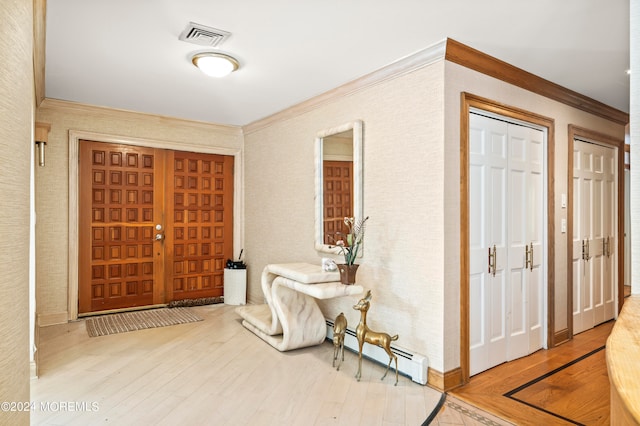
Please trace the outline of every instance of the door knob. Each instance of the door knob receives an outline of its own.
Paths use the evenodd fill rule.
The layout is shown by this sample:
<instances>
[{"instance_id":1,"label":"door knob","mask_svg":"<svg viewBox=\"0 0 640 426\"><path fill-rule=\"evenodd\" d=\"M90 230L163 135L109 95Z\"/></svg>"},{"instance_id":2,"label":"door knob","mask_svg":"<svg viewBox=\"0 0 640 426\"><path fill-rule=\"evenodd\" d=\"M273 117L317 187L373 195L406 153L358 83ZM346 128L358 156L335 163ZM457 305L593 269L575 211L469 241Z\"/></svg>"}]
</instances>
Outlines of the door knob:
<instances>
[{"instance_id":1,"label":"door knob","mask_svg":"<svg viewBox=\"0 0 640 426\"><path fill-rule=\"evenodd\" d=\"M158 231L155 235L155 240L157 241L161 241L164 239L163 226L160 224L156 224L155 227L156 231Z\"/></svg>"}]
</instances>

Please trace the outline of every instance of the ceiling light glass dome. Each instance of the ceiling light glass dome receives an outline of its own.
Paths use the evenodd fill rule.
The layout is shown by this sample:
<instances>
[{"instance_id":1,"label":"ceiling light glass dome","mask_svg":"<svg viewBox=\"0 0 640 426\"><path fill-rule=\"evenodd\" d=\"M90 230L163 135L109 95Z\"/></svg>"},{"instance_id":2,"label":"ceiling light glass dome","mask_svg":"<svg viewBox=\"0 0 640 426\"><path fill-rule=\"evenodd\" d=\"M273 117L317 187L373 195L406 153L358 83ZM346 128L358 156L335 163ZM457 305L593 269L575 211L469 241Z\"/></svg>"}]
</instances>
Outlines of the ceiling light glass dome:
<instances>
[{"instance_id":1,"label":"ceiling light glass dome","mask_svg":"<svg viewBox=\"0 0 640 426\"><path fill-rule=\"evenodd\" d=\"M239 64L236 59L228 55L212 52L205 52L203 53L199 53L193 56L192 63L204 73L213 77L223 77L235 71L239 68Z\"/></svg>"}]
</instances>

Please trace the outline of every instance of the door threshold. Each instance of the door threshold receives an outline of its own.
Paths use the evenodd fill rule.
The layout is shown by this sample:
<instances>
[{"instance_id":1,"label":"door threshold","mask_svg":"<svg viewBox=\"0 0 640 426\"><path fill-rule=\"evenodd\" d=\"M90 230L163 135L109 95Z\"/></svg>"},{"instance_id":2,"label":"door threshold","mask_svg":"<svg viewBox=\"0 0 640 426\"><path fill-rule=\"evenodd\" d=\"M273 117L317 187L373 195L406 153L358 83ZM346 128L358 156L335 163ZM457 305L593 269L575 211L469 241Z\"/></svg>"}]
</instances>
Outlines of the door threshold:
<instances>
[{"instance_id":1,"label":"door threshold","mask_svg":"<svg viewBox=\"0 0 640 426\"><path fill-rule=\"evenodd\" d=\"M94 316L125 312L145 310L151 309L162 308L169 306L165 303L166 304L161 304L138 306L137 307L121 308L108 310L91 312L85 313L78 313L78 318Z\"/></svg>"}]
</instances>

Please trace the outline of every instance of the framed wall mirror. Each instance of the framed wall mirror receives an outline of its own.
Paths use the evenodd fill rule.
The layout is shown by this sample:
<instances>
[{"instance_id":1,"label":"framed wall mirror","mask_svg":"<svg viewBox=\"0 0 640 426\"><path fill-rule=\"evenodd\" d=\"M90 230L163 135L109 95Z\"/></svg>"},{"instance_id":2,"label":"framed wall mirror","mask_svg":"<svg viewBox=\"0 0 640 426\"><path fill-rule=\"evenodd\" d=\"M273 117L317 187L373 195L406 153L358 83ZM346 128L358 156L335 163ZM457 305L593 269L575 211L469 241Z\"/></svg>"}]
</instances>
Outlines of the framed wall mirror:
<instances>
[{"instance_id":1,"label":"framed wall mirror","mask_svg":"<svg viewBox=\"0 0 640 426\"><path fill-rule=\"evenodd\" d=\"M341 250L333 246L342 238L339 234L349 232L344 223L344 217L363 218L362 174L363 166L362 161L363 123L359 119L342 125L319 132L315 141L315 165L316 169L315 190L315 247L318 251L338 254Z\"/></svg>"}]
</instances>

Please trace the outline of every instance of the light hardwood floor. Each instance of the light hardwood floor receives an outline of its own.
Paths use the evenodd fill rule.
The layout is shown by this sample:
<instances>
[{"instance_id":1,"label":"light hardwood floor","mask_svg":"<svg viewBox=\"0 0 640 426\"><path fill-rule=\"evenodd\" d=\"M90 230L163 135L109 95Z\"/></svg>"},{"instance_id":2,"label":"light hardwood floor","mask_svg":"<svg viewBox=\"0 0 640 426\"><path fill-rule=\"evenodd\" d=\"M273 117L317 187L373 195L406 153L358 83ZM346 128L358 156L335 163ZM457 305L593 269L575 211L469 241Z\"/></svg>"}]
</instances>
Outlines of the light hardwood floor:
<instances>
[{"instance_id":1,"label":"light hardwood floor","mask_svg":"<svg viewBox=\"0 0 640 426\"><path fill-rule=\"evenodd\" d=\"M550 350L541 350L529 356L496 367L473 377L468 385L451 391L450 395L476 407L479 407L516 425L609 425L609 384L605 356L605 343L615 322L611 321L577 335L570 341ZM449 424L441 421L443 412L435 419L440 422L435 424Z\"/></svg>"},{"instance_id":2,"label":"light hardwood floor","mask_svg":"<svg viewBox=\"0 0 640 426\"><path fill-rule=\"evenodd\" d=\"M328 342L316 347L280 353L242 327L233 306L210 305L191 308L205 321L94 338L87 337L84 320L40 329L40 377L31 383L32 400L37 410L30 415L32 425L129 425L322 425L326 424L373 425L421 425L438 405L441 394L434 389L416 384L401 376L396 388L391 374L382 382L383 366L364 360L362 382L356 382L357 355L347 351L340 372L332 367L333 346ZM450 392L444 405L431 425L501 425L608 424L609 389L602 349L614 323L610 322L576 336L573 340L549 351L539 351L528 357L499 366L473 377L470 384ZM62 404L80 402L96 412L76 412L63 408ZM548 377L528 386L510 396L505 394L548 374ZM579 359L577 363L550 375L553 371ZM50 407L49 411L38 410L42 403ZM558 413L575 423L558 418Z\"/></svg>"},{"instance_id":3,"label":"light hardwood floor","mask_svg":"<svg viewBox=\"0 0 640 426\"><path fill-rule=\"evenodd\" d=\"M357 355L347 351L340 372L332 367L333 345L328 342L316 347L281 353L271 347L241 326L234 306L209 305L190 308L205 321L93 338L88 337L83 320L40 329L39 358L39 378L32 380L31 392L36 411L31 413L31 424L38 425L320 425L328 424L361 425L421 425L437 405L441 394L428 386L421 386L402 376L395 387L393 374L381 381L383 366L364 360L362 381L357 382L354 377L357 367ZM61 405L68 402L75 406L96 411L73 411ZM48 404L49 411L40 411L41 404Z\"/></svg>"}]
</instances>

